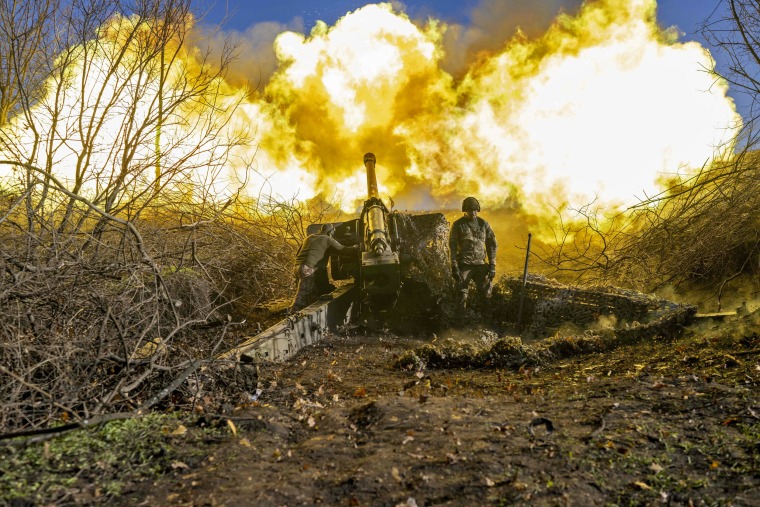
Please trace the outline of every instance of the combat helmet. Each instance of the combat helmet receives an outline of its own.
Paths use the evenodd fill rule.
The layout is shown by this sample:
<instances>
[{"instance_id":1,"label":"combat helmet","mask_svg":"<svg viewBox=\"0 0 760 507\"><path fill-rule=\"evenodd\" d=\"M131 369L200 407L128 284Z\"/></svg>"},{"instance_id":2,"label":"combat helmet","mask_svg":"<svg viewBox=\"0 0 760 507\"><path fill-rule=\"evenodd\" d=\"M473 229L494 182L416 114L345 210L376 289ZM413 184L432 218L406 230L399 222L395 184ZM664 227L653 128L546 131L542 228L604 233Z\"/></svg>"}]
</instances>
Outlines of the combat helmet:
<instances>
[{"instance_id":1,"label":"combat helmet","mask_svg":"<svg viewBox=\"0 0 760 507\"><path fill-rule=\"evenodd\" d=\"M479 202L475 197L469 197L465 198L462 203L462 212L473 211L480 211L481 209Z\"/></svg>"}]
</instances>

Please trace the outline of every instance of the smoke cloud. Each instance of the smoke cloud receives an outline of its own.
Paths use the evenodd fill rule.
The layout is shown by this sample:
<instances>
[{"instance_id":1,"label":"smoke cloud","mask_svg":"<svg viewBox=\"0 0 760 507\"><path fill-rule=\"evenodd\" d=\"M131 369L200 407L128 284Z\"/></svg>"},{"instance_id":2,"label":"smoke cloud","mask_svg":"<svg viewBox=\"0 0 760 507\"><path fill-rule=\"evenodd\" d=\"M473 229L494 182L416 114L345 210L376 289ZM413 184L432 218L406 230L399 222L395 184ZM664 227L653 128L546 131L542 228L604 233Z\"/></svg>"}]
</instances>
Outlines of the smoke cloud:
<instances>
[{"instance_id":1,"label":"smoke cloud","mask_svg":"<svg viewBox=\"0 0 760 507\"><path fill-rule=\"evenodd\" d=\"M362 154L375 152L381 196L390 196L398 209L457 209L464 195L478 196L484 207L540 213L595 201L601 205L629 204L638 197L658 192L658 179L698 169L723 149L730 151L733 129L742 123L724 83L705 71L714 65L709 52L695 42L681 43L676 34L658 27L655 0L599 0L579 5L579 1L484 0L473 10L469 26L455 25L430 17L411 19L400 2L369 4L348 13L330 26L320 21L305 35L301 18L287 24L263 23L241 32L220 32L209 39L218 51L225 39L237 45L238 58L223 84L230 97L245 97L229 123L232 134L243 129L253 135L253 142L238 147L226 167L232 182L248 181L247 191L252 197L264 193L283 198L340 200L345 211L356 211L367 194ZM241 174L252 169L253 178Z\"/></svg>"},{"instance_id":2,"label":"smoke cloud","mask_svg":"<svg viewBox=\"0 0 760 507\"><path fill-rule=\"evenodd\" d=\"M656 3L652 0L602 0L578 6L578 2L501 2L487 0L473 12L471 26L448 25L435 19L411 20L397 4L371 4L347 14L332 26L320 23L307 35L290 30L277 35L273 43L278 65L257 99L269 116L259 138L260 162L283 183L275 192L293 191L293 181L310 181L313 186L298 189L301 197L342 196L347 210L353 210L366 195L361 154L371 150L377 155L380 186L403 209L455 207L464 195L476 195L488 206L547 208L600 200L623 204L658 190L657 178L701 166L732 138L731 127L741 123L725 85L703 70L714 65L709 53L696 43L683 43L656 24Z\"/></svg>"}]
</instances>

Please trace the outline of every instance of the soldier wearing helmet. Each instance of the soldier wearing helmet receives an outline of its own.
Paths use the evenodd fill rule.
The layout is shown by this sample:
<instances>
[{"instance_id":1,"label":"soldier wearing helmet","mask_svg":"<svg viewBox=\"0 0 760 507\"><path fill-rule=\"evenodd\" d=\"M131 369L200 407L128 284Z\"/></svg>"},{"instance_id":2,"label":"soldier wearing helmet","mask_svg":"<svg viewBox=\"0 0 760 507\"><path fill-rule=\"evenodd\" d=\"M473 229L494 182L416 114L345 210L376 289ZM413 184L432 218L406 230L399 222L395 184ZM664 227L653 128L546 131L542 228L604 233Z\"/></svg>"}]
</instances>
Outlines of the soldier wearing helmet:
<instances>
[{"instance_id":1,"label":"soldier wearing helmet","mask_svg":"<svg viewBox=\"0 0 760 507\"><path fill-rule=\"evenodd\" d=\"M319 274L323 275L326 284L330 284L327 279L326 268L327 255L330 250L339 251L358 251L358 245L346 247L333 238L335 232L333 224L327 223L322 225L319 233L307 236L296 254L294 270L298 285L295 297L288 311L289 314L294 313L311 304L319 295L317 289Z\"/></svg>"},{"instance_id":2,"label":"soldier wearing helmet","mask_svg":"<svg viewBox=\"0 0 760 507\"><path fill-rule=\"evenodd\" d=\"M486 321L490 321L491 315L490 301L492 289L492 285L496 270L495 264L497 249L497 243L495 235L489 224L482 218L478 216L481 209L478 200L474 197L466 197L461 204L464 215L453 223L451 229L449 243L452 267L452 273L458 292L458 304L463 311L467 302L470 282L474 282L482 300L481 314Z\"/></svg>"}]
</instances>

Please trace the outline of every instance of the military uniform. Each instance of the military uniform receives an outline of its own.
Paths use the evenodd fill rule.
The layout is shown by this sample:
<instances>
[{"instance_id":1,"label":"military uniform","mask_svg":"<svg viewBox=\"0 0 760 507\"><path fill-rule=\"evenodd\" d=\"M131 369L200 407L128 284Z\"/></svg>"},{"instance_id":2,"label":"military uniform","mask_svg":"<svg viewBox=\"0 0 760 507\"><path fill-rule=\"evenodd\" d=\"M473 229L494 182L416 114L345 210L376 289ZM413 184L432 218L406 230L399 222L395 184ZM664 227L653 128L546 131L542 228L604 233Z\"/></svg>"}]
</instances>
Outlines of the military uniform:
<instances>
[{"instance_id":1,"label":"military uniform","mask_svg":"<svg viewBox=\"0 0 760 507\"><path fill-rule=\"evenodd\" d=\"M345 247L328 234L332 229L331 225L327 233L308 235L296 254L294 270L298 285L295 297L287 313L294 313L311 304L317 297L317 270L325 270L324 275L326 279L326 253L331 249L338 251L346 249L354 249L358 247Z\"/></svg>"},{"instance_id":2,"label":"military uniform","mask_svg":"<svg viewBox=\"0 0 760 507\"><path fill-rule=\"evenodd\" d=\"M464 216L452 223L449 241L450 252L452 261L452 273L454 277L458 294L458 303L461 310L465 308L468 297L470 281L474 282L483 302L481 311L484 318L490 319L490 301L492 289L492 281L495 274L495 261L498 244L495 235L488 222L479 217L471 218Z\"/></svg>"}]
</instances>

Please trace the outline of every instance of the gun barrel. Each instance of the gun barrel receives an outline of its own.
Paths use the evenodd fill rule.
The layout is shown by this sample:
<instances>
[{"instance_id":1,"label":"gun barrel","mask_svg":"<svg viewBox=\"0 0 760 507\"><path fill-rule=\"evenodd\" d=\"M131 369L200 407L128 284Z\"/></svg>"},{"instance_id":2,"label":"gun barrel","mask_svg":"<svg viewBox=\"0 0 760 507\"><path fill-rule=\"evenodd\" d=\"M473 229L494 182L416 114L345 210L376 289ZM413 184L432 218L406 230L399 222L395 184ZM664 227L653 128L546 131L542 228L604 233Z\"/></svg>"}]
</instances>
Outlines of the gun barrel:
<instances>
[{"instance_id":1,"label":"gun barrel","mask_svg":"<svg viewBox=\"0 0 760 507\"><path fill-rule=\"evenodd\" d=\"M371 153L367 153L364 158L364 164L366 169L367 177L368 198L378 198L379 194L376 174L375 167L376 161L375 156Z\"/></svg>"},{"instance_id":2,"label":"gun barrel","mask_svg":"<svg viewBox=\"0 0 760 507\"><path fill-rule=\"evenodd\" d=\"M377 255L382 255L385 251L390 249L390 245L388 239L387 227L384 210L381 206L375 204L369 206L366 213L367 219L367 238L369 249Z\"/></svg>"},{"instance_id":3,"label":"gun barrel","mask_svg":"<svg viewBox=\"0 0 760 507\"><path fill-rule=\"evenodd\" d=\"M400 275L400 264L398 252L394 251L394 246L391 241L388 222L389 212L379 197L375 167L376 159L373 153L367 153L364 157L364 163L367 174L368 199L365 201L361 219L364 232L364 244L361 263L361 276L363 293L376 305L381 304L386 306L394 304L401 286Z\"/></svg>"},{"instance_id":4,"label":"gun barrel","mask_svg":"<svg viewBox=\"0 0 760 507\"><path fill-rule=\"evenodd\" d=\"M386 219L387 210L380 200L375 169L376 161L376 156L372 153L366 153L363 158L367 176L368 199L365 204L366 224L366 241L367 251L370 251L381 257L385 251L390 251L390 244Z\"/></svg>"}]
</instances>

